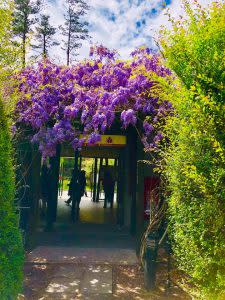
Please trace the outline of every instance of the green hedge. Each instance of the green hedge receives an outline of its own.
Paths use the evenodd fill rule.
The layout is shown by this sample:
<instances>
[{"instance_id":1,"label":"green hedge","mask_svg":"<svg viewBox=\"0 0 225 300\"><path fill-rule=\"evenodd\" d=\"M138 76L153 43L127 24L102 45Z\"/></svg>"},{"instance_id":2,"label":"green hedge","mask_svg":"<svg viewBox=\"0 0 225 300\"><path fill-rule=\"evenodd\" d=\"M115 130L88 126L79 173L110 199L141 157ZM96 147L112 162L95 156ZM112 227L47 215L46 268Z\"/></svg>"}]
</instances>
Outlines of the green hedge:
<instances>
[{"instance_id":1,"label":"green hedge","mask_svg":"<svg viewBox=\"0 0 225 300\"><path fill-rule=\"evenodd\" d=\"M165 156L165 160L166 164L164 174L167 179L167 192L169 191L168 199L170 227L170 234L173 241L173 249L180 269L190 276L190 280L197 289L192 291L197 298L213 300L218 299L224 299L225 285L225 222L224 218L225 214L225 152L222 144L216 133L216 126L214 118L208 114L201 112L204 107L203 103L196 103L191 96L188 103L189 109L187 113L173 118L173 128L174 132L170 134L171 144Z\"/></svg>"},{"instance_id":2,"label":"green hedge","mask_svg":"<svg viewBox=\"0 0 225 300\"><path fill-rule=\"evenodd\" d=\"M18 228L18 217L15 212L14 204L15 188L14 175L12 161L10 138L6 118L4 111L2 100L0 98L0 300L11 299L16 299L17 294L21 291L23 276L23 263L24 255L21 235Z\"/></svg>"},{"instance_id":3,"label":"green hedge","mask_svg":"<svg viewBox=\"0 0 225 300\"><path fill-rule=\"evenodd\" d=\"M225 299L225 149L225 16L225 4L214 3L208 8L201 8L198 4L190 6L189 1L184 1L186 13L189 18L185 18L172 22L172 28L162 32L161 45L169 67L173 70L176 75L173 85L169 86L164 85L166 96L172 103L174 107L174 115L168 118L165 133L171 142L166 148L162 148L163 170L167 183L167 189L166 194L169 206L170 233L173 243L173 249L178 265L188 276L193 288L190 292L197 298L213 300L218 299Z\"/></svg>"}]
</instances>

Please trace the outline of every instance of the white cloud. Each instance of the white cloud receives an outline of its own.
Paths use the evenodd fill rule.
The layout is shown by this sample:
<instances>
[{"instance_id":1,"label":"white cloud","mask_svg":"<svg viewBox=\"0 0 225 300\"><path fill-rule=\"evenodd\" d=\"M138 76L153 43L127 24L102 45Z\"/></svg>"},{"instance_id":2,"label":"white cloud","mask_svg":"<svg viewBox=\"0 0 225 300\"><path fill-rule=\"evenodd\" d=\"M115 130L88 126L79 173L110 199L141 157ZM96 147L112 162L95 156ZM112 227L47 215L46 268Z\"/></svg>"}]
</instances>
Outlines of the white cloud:
<instances>
[{"instance_id":1,"label":"white cloud","mask_svg":"<svg viewBox=\"0 0 225 300\"><path fill-rule=\"evenodd\" d=\"M92 38L92 44L102 44L110 48L116 49L120 52L121 56L126 58L133 49L142 45L152 46L152 36L156 36L161 25L169 26L168 18L165 14L166 10L162 5L165 1L165 0L86 0L90 6L90 9L86 17L90 25L89 33ZM46 12L50 14L52 22L56 27L63 23L64 0L48 0L48 4L45 8ZM166 0L167 3L170 3L168 7L172 16L177 17L181 14L183 14L182 4L182 0ZM88 57L90 42L84 42L82 47L79 51L79 60ZM65 62L65 54L58 46L57 50L52 51L52 54L56 61ZM214 0L199 0L204 5L211 3ZM57 35L59 40L62 39L59 33Z\"/></svg>"}]
</instances>

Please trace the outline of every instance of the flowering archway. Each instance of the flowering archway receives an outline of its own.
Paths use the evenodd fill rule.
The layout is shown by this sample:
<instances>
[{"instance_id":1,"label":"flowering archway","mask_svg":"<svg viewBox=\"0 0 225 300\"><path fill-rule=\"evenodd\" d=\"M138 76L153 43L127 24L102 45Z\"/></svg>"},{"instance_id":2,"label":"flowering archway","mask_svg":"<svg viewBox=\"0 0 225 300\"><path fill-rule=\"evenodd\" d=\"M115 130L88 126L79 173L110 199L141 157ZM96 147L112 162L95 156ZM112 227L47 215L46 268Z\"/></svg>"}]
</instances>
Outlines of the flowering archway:
<instances>
[{"instance_id":1,"label":"flowering archway","mask_svg":"<svg viewBox=\"0 0 225 300\"><path fill-rule=\"evenodd\" d=\"M111 130L115 124L124 130L136 130L146 150L155 150L163 138L161 128L166 116L172 112L171 104L160 95L160 86L165 79L171 81L171 72L163 64L162 57L146 48L138 49L131 54L130 60L125 61L118 58L117 53L100 46L91 49L91 59L70 67L58 66L48 61L44 61L35 66L25 68L16 74L16 93L19 99L16 105L14 131L21 141L28 140L28 144L38 146L38 151L35 155L32 150L21 151L28 154L28 162L22 165L32 166L32 172L23 171L27 176L27 180L31 188L31 207L32 212L36 210L40 192L38 179L40 175L40 152L43 159L50 158L51 172L51 179L49 184L51 192L51 213L46 218L52 222L56 219L58 179L59 173L60 145L64 144L71 146L75 150L81 150L83 146L93 145L99 142L103 134ZM132 167L129 172L130 176L128 182L131 187L132 201L135 202L137 157L134 149L130 149L130 159ZM135 144L136 134L132 134L133 141L129 145ZM75 159L75 171L77 164L77 153ZM33 213L33 221L38 213Z\"/></svg>"},{"instance_id":2,"label":"flowering archway","mask_svg":"<svg viewBox=\"0 0 225 300\"><path fill-rule=\"evenodd\" d=\"M152 52L147 48L138 49L131 54L131 59L126 61L117 59L117 54L101 46L91 49L92 59L79 63L71 67L60 67L48 61L42 62L33 67L28 67L17 74L16 78L18 83L17 90L19 98L16 108L16 116L14 128L20 132L25 127L32 130L31 141L38 144L44 158L54 156L57 144L65 142L71 144L74 149L80 149L84 143L93 144L99 141L103 133L112 126L115 120L120 120L122 128L126 128L131 125L138 129L145 148L154 149L163 137L160 131L160 124L165 116L171 112L171 104L166 100L158 97L159 90L158 79L164 77L168 77L172 74L162 63L160 56Z\"/></svg>"}]
</instances>

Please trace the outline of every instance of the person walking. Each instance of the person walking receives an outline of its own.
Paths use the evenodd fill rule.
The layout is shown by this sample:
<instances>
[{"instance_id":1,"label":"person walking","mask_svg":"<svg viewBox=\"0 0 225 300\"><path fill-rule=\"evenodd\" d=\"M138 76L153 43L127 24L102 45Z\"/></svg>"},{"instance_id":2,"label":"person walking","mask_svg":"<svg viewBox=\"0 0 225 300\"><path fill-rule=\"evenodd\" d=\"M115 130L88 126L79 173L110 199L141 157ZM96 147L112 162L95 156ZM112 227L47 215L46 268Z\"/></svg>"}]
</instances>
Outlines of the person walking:
<instances>
[{"instance_id":1,"label":"person walking","mask_svg":"<svg viewBox=\"0 0 225 300\"><path fill-rule=\"evenodd\" d=\"M74 185L75 184L74 180L75 182L75 172L73 169L71 179L69 184L68 187L69 185L68 193L69 199L66 201L64 202L69 206L72 201L72 197Z\"/></svg>"},{"instance_id":2,"label":"person walking","mask_svg":"<svg viewBox=\"0 0 225 300\"><path fill-rule=\"evenodd\" d=\"M54 193L54 182L53 180L54 176L51 164L50 167L46 169L47 173L46 174L46 178L45 185L47 188L47 193L46 197L47 201L46 220L46 224L45 231L51 231L53 227L53 224L55 220L54 210L55 212Z\"/></svg>"},{"instance_id":3,"label":"person walking","mask_svg":"<svg viewBox=\"0 0 225 300\"><path fill-rule=\"evenodd\" d=\"M81 199L84 195L84 193L87 197L86 188L86 172L83 170L81 170L79 174L78 181L79 185L80 197L79 205L81 200Z\"/></svg>"},{"instance_id":4,"label":"person walking","mask_svg":"<svg viewBox=\"0 0 225 300\"><path fill-rule=\"evenodd\" d=\"M48 188L49 190L48 183L48 172L49 172L48 168L46 164L43 164L41 170L41 198L40 209L40 213L41 217L45 217L47 208L48 196Z\"/></svg>"},{"instance_id":5,"label":"person walking","mask_svg":"<svg viewBox=\"0 0 225 300\"><path fill-rule=\"evenodd\" d=\"M74 173L72 183L72 206L71 217L73 222L77 220L78 220L80 207L79 208L81 199L85 193L86 185L86 174L84 170L80 170L77 175Z\"/></svg>"},{"instance_id":6,"label":"person walking","mask_svg":"<svg viewBox=\"0 0 225 300\"><path fill-rule=\"evenodd\" d=\"M104 174L103 183L104 195L105 193L104 206L102 207L106 208L107 207L107 203L110 203L110 208L113 208L114 192L115 181L114 180L110 172L108 171L107 170Z\"/></svg>"},{"instance_id":7,"label":"person walking","mask_svg":"<svg viewBox=\"0 0 225 300\"><path fill-rule=\"evenodd\" d=\"M79 191L78 194L78 200L80 197L80 201L84 194L87 195L86 190L86 172L83 170L81 170L78 175L77 183L75 181L75 173L73 170L72 175L69 185L69 189L68 192L69 198L65 203L69 206L72 201L72 196L75 188ZM79 201L78 201L79 203L81 202ZM76 188L74 187L76 186ZM77 187L76 185L77 184Z\"/></svg>"}]
</instances>

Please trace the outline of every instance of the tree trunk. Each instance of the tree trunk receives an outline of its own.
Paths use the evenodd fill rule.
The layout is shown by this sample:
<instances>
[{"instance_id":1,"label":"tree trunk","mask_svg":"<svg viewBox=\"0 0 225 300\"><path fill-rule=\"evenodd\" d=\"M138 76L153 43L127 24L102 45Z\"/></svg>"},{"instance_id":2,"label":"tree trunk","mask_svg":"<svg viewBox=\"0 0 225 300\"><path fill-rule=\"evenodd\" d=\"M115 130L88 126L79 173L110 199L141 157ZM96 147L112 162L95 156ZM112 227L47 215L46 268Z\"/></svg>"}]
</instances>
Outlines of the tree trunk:
<instances>
[{"instance_id":1,"label":"tree trunk","mask_svg":"<svg viewBox=\"0 0 225 300\"><path fill-rule=\"evenodd\" d=\"M69 66L70 62L70 48L71 34L71 17L70 15L69 27L68 36L67 51L67 66Z\"/></svg>"},{"instance_id":2,"label":"tree trunk","mask_svg":"<svg viewBox=\"0 0 225 300\"><path fill-rule=\"evenodd\" d=\"M27 33L23 32L22 45L22 65L25 69L26 63L26 34Z\"/></svg>"},{"instance_id":3,"label":"tree trunk","mask_svg":"<svg viewBox=\"0 0 225 300\"><path fill-rule=\"evenodd\" d=\"M23 30L22 45L22 66L25 67L26 65L26 35L28 30L28 26L27 21L28 23L28 17L26 13L24 15L24 20L23 18L24 24L23 23L24 27Z\"/></svg>"},{"instance_id":4,"label":"tree trunk","mask_svg":"<svg viewBox=\"0 0 225 300\"><path fill-rule=\"evenodd\" d=\"M47 36L43 35L43 58L45 59L47 56L46 42L46 37Z\"/></svg>"}]
</instances>

